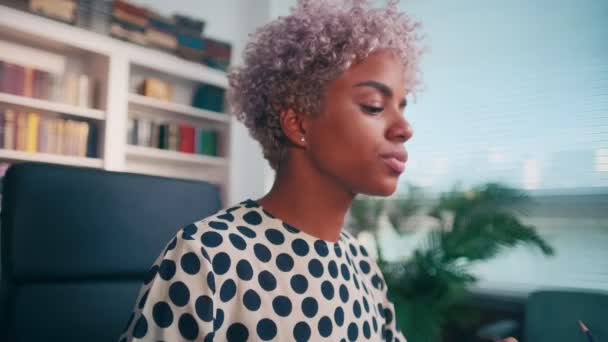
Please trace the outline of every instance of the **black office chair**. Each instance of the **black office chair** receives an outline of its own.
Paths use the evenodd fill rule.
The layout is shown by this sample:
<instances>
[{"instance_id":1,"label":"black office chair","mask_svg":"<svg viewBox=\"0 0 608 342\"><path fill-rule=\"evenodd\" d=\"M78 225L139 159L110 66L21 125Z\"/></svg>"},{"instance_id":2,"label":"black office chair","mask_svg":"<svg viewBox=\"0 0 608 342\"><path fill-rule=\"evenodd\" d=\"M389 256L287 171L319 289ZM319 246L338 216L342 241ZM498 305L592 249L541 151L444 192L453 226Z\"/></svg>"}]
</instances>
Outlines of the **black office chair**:
<instances>
[{"instance_id":1,"label":"black office chair","mask_svg":"<svg viewBox=\"0 0 608 342\"><path fill-rule=\"evenodd\" d=\"M3 180L1 221L0 336L0 341L116 341L126 324L145 273L178 229L213 213L221 208L219 189L207 183L45 164L25 163L11 166Z\"/></svg>"}]
</instances>

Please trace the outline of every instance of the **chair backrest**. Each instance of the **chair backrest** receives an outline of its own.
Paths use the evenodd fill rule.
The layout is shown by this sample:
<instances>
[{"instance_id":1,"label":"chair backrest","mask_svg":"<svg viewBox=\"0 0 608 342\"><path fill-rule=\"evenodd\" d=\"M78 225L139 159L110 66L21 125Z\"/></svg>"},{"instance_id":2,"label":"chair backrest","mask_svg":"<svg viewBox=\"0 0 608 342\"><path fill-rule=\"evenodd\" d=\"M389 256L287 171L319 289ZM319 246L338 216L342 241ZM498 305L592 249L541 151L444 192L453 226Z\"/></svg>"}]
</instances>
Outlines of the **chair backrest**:
<instances>
[{"instance_id":1,"label":"chair backrest","mask_svg":"<svg viewBox=\"0 0 608 342\"><path fill-rule=\"evenodd\" d=\"M608 341L608 292L597 291L576 290L545 290L536 292L531 295L526 306L525 331L525 341L534 342L553 342L557 341L582 342L588 341L580 329L578 322L580 320L585 323L590 330L596 342Z\"/></svg>"},{"instance_id":2,"label":"chair backrest","mask_svg":"<svg viewBox=\"0 0 608 342\"><path fill-rule=\"evenodd\" d=\"M7 172L3 181L0 239L1 244L0 315L0 341L115 341L120 334L130 314L144 275L164 247L181 227L205 217L220 209L220 196L217 188L207 183L47 164L25 163L12 166Z\"/></svg>"}]
</instances>

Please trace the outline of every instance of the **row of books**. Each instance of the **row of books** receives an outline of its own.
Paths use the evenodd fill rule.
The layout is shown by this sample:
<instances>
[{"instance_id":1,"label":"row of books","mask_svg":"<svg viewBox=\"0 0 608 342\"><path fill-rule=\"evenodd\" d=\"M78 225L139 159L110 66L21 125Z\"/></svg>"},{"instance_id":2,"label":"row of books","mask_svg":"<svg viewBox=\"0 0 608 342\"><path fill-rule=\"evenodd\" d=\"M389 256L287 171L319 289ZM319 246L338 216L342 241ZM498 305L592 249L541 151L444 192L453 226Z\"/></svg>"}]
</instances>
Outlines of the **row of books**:
<instances>
[{"instance_id":1,"label":"row of books","mask_svg":"<svg viewBox=\"0 0 608 342\"><path fill-rule=\"evenodd\" d=\"M10 93L16 95L25 96L43 99L49 99L52 79L52 76L48 72L40 70L17 64L5 62L0 60L0 92Z\"/></svg>"},{"instance_id":2,"label":"row of books","mask_svg":"<svg viewBox=\"0 0 608 342\"><path fill-rule=\"evenodd\" d=\"M67 73L63 75L58 75L24 65L6 62L0 60L0 92L29 97L60 102L83 107L90 107L96 105L96 100L92 85L89 76L83 74Z\"/></svg>"},{"instance_id":3,"label":"row of books","mask_svg":"<svg viewBox=\"0 0 608 342\"><path fill-rule=\"evenodd\" d=\"M220 113L224 113L225 89L215 86L207 84L200 84L195 90L192 97L191 104L193 107ZM173 83L156 78L144 78L143 80L136 90L139 94L150 97L169 102L173 100L174 87Z\"/></svg>"},{"instance_id":4,"label":"row of books","mask_svg":"<svg viewBox=\"0 0 608 342\"><path fill-rule=\"evenodd\" d=\"M182 15L164 16L152 10L134 4L124 0L114 0L112 4L110 34L115 37L142 45L146 45L174 53L183 58L196 62L202 63L221 70L226 70L229 66L231 54L231 44L202 36L205 25L204 21Z\"/></svg>"},{"instance_id":5,"label":"row of books","mask_svg":"<svg viewBox=\"0 0 608 342\"><path fill-rule=\"evenodd\" d=\"M127 143L133 145L150 147L187 153L213 156L217 156L217 132L212 130L181 123L160 123L147 119L143 118L129 117Z\"/></svg>"},{"instance_id":6,"label":"row of books","mask_svg":"<svg viewBox=\"0 0 608 342\"><path fill-rule=\"evenodd\" d=\"M96 157L97 151L96 126L87 122L45 116L34 112L18 111L11 109L0 110L0 147L4 149L65 155L84 157Z\"/></svg>"}]
</instances>

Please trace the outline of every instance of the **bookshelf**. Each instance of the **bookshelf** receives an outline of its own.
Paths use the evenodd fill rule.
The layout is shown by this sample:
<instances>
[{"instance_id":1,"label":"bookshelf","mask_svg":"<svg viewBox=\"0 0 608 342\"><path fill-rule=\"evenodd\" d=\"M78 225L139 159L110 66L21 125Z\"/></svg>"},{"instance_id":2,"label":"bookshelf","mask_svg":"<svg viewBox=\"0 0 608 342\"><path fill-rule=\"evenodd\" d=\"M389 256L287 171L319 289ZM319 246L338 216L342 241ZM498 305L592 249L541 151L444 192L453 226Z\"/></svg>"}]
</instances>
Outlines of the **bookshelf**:
<instances>
[{"instance_id":1,"label":"bookshelf","mask_svg":"<svg viewBox=\"0 0 608 342\"><path fill-rule=\"evenodd\" d=\"M5 6L0 4L0 56L6 56L6 48L23 63L58 73L74 73L83 74L95 81L96 99L84 106L53 99L45 99L0 92L0 109L9 108L22 109L68 120L81 120L95 126L97 134L96 156L88 157L24 151L0 148L0 162L34 161L97 168L112 171L128 172L211 182L221 188L225 203L229 202L230 133L232 120L228 114L197 108L189 104L198 84L206 84L225 89L229 84L224 72L196 63L185 60L171 54L134 44ZM159 149L155 147L133 145L128 140L129 121L135 118L143 118L161 123L168 122L212 130L217 133L217 155L206 155ZM139 94L135 86L145 77L161 78L175 86L175 96L170 102ZM16 47L16 52L9 50Z\"/></svg>"},{"instance_id":2,"label":"bookshelf","mask_svg":"<svg viewBox=\"0 0 608 342\"><path fill-rule=\"evenodd\" d=\"M69 116L92 119L99 120L105 120L105 112L97 109L87 108L45 100L16 95L0 92L0 103L13 105L17 107L55 113L61 113Z\"/></svg>"}]
</instances>

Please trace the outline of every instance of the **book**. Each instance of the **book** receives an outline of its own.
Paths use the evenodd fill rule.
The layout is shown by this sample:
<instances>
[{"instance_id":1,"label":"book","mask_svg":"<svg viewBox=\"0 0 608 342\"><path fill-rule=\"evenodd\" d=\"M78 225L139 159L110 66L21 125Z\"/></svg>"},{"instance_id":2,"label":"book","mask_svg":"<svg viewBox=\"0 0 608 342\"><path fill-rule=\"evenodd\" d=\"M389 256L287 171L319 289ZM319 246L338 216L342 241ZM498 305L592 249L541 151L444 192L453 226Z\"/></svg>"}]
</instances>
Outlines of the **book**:
<instances>
[{"instance_id":1,"label":"book","mask_svg":"<svg viewBox=\"0 0 608 342\"><path fill-rule=\"evenodd\" d=\"M179 146L178 150L181 152L190 153L194 153L194 146L195 140L194 142L195 132L194 127L184 124L180 124L179 127L180 137L179 142Z\"/></svg>"},{"instance_id":2,"label":"book","mask_svg":"<svg viewBox=\"0 0 608 342\"><path fill-rule=\"evenodd\" d=\"M201 140L201 150L202 154L212 156L217 156L217 133L211 130L203 129L200 136Z\"/></svg>"},{"instance_id":3,"label":"book","mask_svg":"<svg viewBox=\"0 0 608 342\"><path fill-rule=\"evenodd\" d=\"M167 101L171 101L173 96L173 89L172 85L159 79L155 78L145 78L141 84L138 89L140 93L145 96L152 97L161 100Z\"/></svg>"},{"instance_id":4,"label":"book","mask_svg":"<svg viewBox=\"0 0 608 342\"><path fill-rule=\"evenodd\" d=\"M38 151L39 126L40 116L39 114L33 112L27 113L27 127L26 142L25 151L34 153Z\"/></svg>"},{"instance_id":5,"label":"book","mask_svg":"<svg viewBox=\"0 0 608 342\"><path fill-rule=\"evenodd\" d=\"M27 124L28 122L27 117L27 113L22 111L18 111L16 117L16 137L15 148L16 150L25 151L27 146Z\"/></svg>"},{"instance_id":6,"label":"book","mask_svg":"<svg viewBox=\"0 0 608 342\"><path fill-rule=\"evenodd\" d=\"M88 127L88 133L86 141L86 157L95 158L98 156L97 132L97 127L95 124L91 123L87 123Z\"/></svg>"},{"instance_id":7,"label":"book","mask_svg":"<svg viewBox=\"0 0 608 342\"><path fill-rule=\"evenodd\" d=\"M15 149L16 125L16 114L14 110L10 109L6 109L4 112L3 128L4 128L3 144L3 148L8 149Z\"/></svg>"},{"instance_id":8,"label":"book","mask_svg":"<svg viewBox=\"0 0 608 342\"><path fill-rule=\"evenodd\" d=\"M168 124L168 149L174 151L178 151L179 145L179 125L175 123L172 123Z\"/></svg>"}]
</instances>

